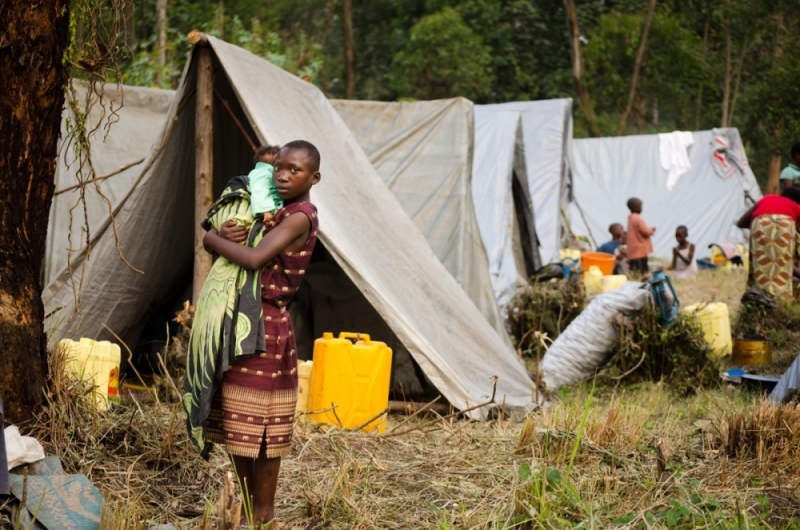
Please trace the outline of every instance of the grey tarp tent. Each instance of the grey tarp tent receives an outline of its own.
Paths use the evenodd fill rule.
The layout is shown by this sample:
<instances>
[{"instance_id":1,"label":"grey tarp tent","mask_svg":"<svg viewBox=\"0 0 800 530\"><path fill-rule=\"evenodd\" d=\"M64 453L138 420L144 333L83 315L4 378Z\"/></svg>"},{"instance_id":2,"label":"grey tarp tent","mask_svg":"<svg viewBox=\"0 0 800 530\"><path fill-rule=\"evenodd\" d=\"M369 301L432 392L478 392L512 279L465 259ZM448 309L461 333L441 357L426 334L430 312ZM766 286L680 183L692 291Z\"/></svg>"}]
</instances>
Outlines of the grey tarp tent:
<instances>
[{"instance_id":1,"label":"grey tarp tent","mask_svg":"<svg viewBox=\"0 0 800 530\"><path fill-rule=\"evenodd\" d=\"M755 178L747 162L737 128L715 130L727 138L741 160L744 173L736 172L732 177L725 179L719 176L712 165L714 130L692 132L694 144L687 150L692 169L681 176L672 190L667 190L667 171L661 166L659 134L574 140L572 173L574 201L570 209L572 227L576 234L588 234L586 222L599 245L608 239L608 226L614 222L626 224L629 213L625 202L632 196L643 200L643 216L649 225L657 228L653 241L655 257L670 258L675 245L674 232L679 225L688 226L689 240L696 245L698 258L708 254L708 244L729 241L746 242L741 231L733 224L745 210L762 196ZM580 209L585 217L585 224Z\"/></svg>"},{"instance_id":2,"label":"grey tarp tent","mask_svg":"<svg viewBox=\"0 0 800 530\"><path fill-rule=\"evenodd\" d=\"M503 307L534 270L544 264L558 260L560 229L562 225L561 209L567 206L569 179L569 152L572 133L571 99L557 99L489 105L476 105L475 110L475 146L473 164L472 191L480 231L489 259L490 274L498 304Z\"/></svg>"},{"instance_id":3,"label":"grey tarp tent","mask_svg":"<svg viewBox=\"0 0 800 530\"><path fill-rule=\"evenodd\" d=\"M472 201L471 176L473 149L473 104L464 97L444 100L411 102L384 102L332 100L332 104L352 132L372 164L408 214L423 233L436 255L464 289L479 309L500 334L507 336L493 293L486 253L480 235Z\"/></svg>"},{"instance_id":4,"label":"grey tarp tent","mask_svg":"<svg viewBox=\"0 0 800 530\"><path fill-rule=\"evenodd\" d=\"M322 181L312 193L320 212L321 255L306 271L311 300L329 301L345 290L344 302L326 314L314 307L310 320L300 320L297 328L319 330L323 315L330 322L344 322L351 306L367 307L411 354L432 384L459 410L481 402L492 392L491 376L497 375L497 399L515 407L532 407L532 383L523 366L436 257L418 229L382 181L343 121L318 89L258 57L210 36L215 66L215 88L228 102L248 132L262 142L282 143L302 137L318 145L322 154ZM187 65L167 122L141 173L115 211L121 252L144 274L133 271L119 260L115 239L108 223L96 235L78 312L65 270L48 285L43 296L50 320L58 323L56 337L77 333L105 337L104 323L124 337L134 331L146 307L178 281L193 254L194 111L197 70L193 58ZM214 129L214 177L217 188L231 176L250 169L252 152L231 118L215 104ZM355 331L368 322L350 318ZM339 282L324 281L339 270ZM300 299L300 308L310 301Z\"/></svg>"},{"instance_id":5,"label":"grey tarp tent","mask_svg":"<svg viewBox=\"0 0 800 530\"><path fill-rule=\"evenodd\" d=\"M76 159L74 145L67 131L68 124L75 126L74 112L67 106L62 115L61 134L55 179L56 191L51 207L48 228L47 249L44 267L44 285L48 284L67 264L70 244L77 250L84 246L84 232L87 219L91 235L109 216L109 212L125 194L141 171L141 163L102 180L89 183L84 187L85 210L80 198L80 190L74 187L78 182L79 163ZM92 164L96 177L103 177L146 157L164 125L164 121L175 96L175 91L141 87L107 84L102 91L103 99L92 106L87 118L89 130L96 130L90 140ZM78 103L84 104L87 90L81 82L72 80ZM90 178L89 164L83 160L82 181Z\"/></svg>"}]
</instances>

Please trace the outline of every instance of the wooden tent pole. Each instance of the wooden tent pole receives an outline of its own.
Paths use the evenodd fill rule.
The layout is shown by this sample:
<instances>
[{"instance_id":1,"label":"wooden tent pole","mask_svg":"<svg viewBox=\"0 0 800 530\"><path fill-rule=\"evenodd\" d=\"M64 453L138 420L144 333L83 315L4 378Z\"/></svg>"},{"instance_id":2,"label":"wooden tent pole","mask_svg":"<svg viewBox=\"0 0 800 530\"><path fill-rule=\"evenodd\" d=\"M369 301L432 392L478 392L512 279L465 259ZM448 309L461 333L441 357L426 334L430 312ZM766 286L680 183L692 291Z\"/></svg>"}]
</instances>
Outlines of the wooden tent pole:
<instances>
[{"instance_id":1,"label":"wooden tent pole","mask_svg":"<svg viewBox=\"0 0 800 530\"><path fill-rule=\"evenodd\" d=\"M212 54L210 47L198 43L197 56L197 78L195 132L196 165L195 172L195 212L194 219L195 233L193 289L193 304L197 305L202 287L210 270L212 263L211 255L204 250L203 243L205 231L200 224L207 214L213 199L213 98L214 88Z\"/></svg>"}]
</instances>

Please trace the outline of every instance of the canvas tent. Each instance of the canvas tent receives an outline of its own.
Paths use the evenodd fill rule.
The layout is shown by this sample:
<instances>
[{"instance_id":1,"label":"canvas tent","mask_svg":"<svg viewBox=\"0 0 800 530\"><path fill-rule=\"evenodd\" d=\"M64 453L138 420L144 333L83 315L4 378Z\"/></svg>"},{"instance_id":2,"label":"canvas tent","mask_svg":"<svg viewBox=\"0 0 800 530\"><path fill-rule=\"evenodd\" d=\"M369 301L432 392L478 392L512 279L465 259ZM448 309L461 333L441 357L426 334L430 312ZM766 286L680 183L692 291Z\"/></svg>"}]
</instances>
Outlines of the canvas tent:
<instances>
[{"instance_id":1,"label":"canvas tent","mask_svg":"<svg viewBox=\"0 0 800 530\"><path fill-rule=\"evenodd\" d=\"M311 195L320 212L320 248L307 272L307 293L298 300L298 335L315 336L325 326L328 331L373 331L373 338L406 348L426 377L456 408L463 409L484 401L492 390L491 376L497 375L497 398L511 407L532 407L532 381L514 353L493 329L434 254L420 232L379 177L343 121L318 89L248 52L209 36L214 64L214 87L242 124L244 132L263 143L284 143L301 137L315 143L322 153L322 180ZM64 270L46 287L43 297L51 321L58 321L56 337L67 335L108 336L102 324L106 324L124 338L134 333L145 309L178 281L193 257L193 200L194 178L194 113L198 72L195 49L187 67L163 130L133 184L116 209L119 248L141 275L119 260L116 242L108 223L96 233L78 313L69 280ZM244 173L250 168L252 151L234 121L219 105L214 105L214 180L217 191L230 176Z\"/></svg>"},{"instance_id":2,"label":"canvas tent","mask_svg":"<svg viewBox=\"0 0 800 530\"><path fill-rule=\"evenodd\" d=\"M83 232L88 221L90 234L109 217L109 207L115 206L128 190L141 169L141 164L131 165L138 161L143 162L163 127L165 118L175 96L175 91L108 84L103 88L103 98L92 106L87 118L88 129L96 131L90 137L91 161L96 176L102 179L84 186L84 203L80 198L80 189L76 188L80 168L82 181L92 178L85 158L82 163L76 160L74 144L68 132L68 126L75 126L74 112L68 107L63 111L55 181L56 190L51 207L47 240L47 250L44 265L44 285L48 284L67 264L71 234L72 248L79 249L84 245ZM83 105L88 91L80 81L73 80L72 84L78 101ZM132 166L125 170L117 173L124 166Z\"/></svg>"},{"instance_id":3,"label":"canvas tent","mask_svg":"<svg viewBox=\"0 0 800 530\"><path fill-rule=\"evenodd\" d=\"M507 337L504 324L494 298L486 254L480 235L472 201L471 187L473 103L463 98L444 100L411 102L384 102L332 100L332 104L349 128L374 167L408 214L425 236L436 255L464 289L481 312L499 333Z\"/></svg>"},{"instance_id":4,"label":"canvas tent","mask_svg":"<svg viewBox=\"0 0 800 530\"><path fill-rule=\"evenodd\" d=\"M574 140L572 173L574 201L570 209L572 227L576 234L588 234L590 229L598 245L608 240L608 226L616 221L625 225L629 213L625 204L629 197L639 197L643 202L643 216L649 225L658 228L653 239L654 256L670 259L675 245L674 232L678 225L686 225L689 231L689 240L695 244L698 258L708 254L708 244L729 241L746 242L741 230L734 225L745 209L761 198L761 192L746 159L737 128L692 132L694 144L687 149L691 169L680 177L672 190L667 190L667 171L661 166L659 135L646 135ZM717 135L725 136L740 160L744 173L737 171L729 179L719 176L711 163L715 151L714 140Z\"/></svg>"},{"instance_id":5,"label":"canvas tent","mask_svg":"<svg viewBox=\"0 0 800 530\"><path fill-rule=\"evenodd\" d=\"M473 162L472 192L480 231L489 259L490 272L496 297L502 308L521 284L542 264L558 261L562 220L561 210L567 207L569 183L569 152L572 133L572 103L569 98L475 106L475 152Z\"/></svg>"}]
</instances>

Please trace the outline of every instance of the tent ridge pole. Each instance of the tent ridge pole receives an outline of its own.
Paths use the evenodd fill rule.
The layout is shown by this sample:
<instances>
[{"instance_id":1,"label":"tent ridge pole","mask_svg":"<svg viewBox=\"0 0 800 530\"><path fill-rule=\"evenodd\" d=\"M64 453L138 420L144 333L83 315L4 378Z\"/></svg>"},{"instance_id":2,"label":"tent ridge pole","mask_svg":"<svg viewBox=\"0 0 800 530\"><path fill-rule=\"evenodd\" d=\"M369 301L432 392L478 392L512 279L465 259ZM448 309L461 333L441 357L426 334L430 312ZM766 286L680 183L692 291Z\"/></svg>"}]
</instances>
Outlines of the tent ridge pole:
<instances>
[{"instance_id":1,"label":"tent ridge pole","mask_svg":"<svg viewBox=\"0 0 800 530\"><path fill-rule=\"evenodd\" d=\"M198 62L196 92L195 141L195 224L193 291L193 304L198 305L201 290L212 265L211 255L205 251L203 244L205 232L201 224L211 206L213 197L213 93L214 89L212 51L210 47L204 45L196 50Z\"/></svg>"}]
</instances>

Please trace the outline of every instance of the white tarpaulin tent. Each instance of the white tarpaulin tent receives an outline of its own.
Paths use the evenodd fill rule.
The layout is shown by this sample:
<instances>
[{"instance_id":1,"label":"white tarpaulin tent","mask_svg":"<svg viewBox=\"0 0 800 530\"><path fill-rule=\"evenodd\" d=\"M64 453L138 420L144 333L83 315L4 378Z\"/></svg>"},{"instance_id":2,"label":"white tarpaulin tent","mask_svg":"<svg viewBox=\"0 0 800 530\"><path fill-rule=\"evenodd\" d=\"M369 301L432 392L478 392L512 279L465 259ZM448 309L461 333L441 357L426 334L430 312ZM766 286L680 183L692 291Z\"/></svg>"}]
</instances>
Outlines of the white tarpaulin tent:
<instances>
[{"instance_id":1,"label":"white tarpaulin tent","mask_svg":"<svg viewBox=\"0 0 800 530\"><path fill-rule=\"evenodd\" d=\"M91 234L109 217L109 207L114 207L129 189L133 181L141 172L141 165L136 165L107 178L86 184L84 188L85 209L77 188L79 164L75 157L74 145L67 131L68 122L74 126L75 120L72 110L66 107L62 115L61 134L55 179L56 190L50 212L44 275L45 286L67 265L70 232L72 237L72 249L81 249L85 242L84 232L87 220ZM96 177L102 177L145 158L163 127L164 121L175 96L175 91L142 87L120 86L109 84L103 90L103 100L92 106L87 118L88 129L96 131L90 138L92 164ZM79 103L85 102L87 90L81 82L72 81ZM89 164L83 160L82 180L90 179Z\"/></svg>"},{"instance_id":2,"label":"white tarpaulin tent","mask_svg":"<svg viewBox=\"0 0 800 530\"><path fill-rule=\"evenodd\" d=\"M486 253L480 236L471 193L473 103L463 98L414 102L384 102L332 100L332 104L352 132L374 167L408 214L423 233L436 255L464 289L479 309L500 334L506 336L504 324L494 298Z\"/></svg>"},{"instance_id":3,"label":"white tarpaulin tent","mask_svg":"<svg viewBox=\"0 0 800 530\"><path fill-rule=\"evenodd\" d=\"M311 193L320 213L320 257L307 270L308 283L320 299L334 300L339 289L356 301L364 301L409 352L427 378L456 408L463 409L484 401L492 392L492 375L497 375L497 400L513 407L532 407L532 382L516 355L490 325L432 251L424 237L383 182L343 121L317 88L246 51L209 36L214 58L215 87L250 134L263 143L284 143L301 137L317 145L322 154L322 181ZM178 282L193 254L194 116L197 69L192 58L180 84L165 127L133 185L115 210L120 251L143 275L133 271L119 259L116 242L108 222L96 232L78 312L68 276L64 270L44 289L43 298L51 322L56 322L56 338L70 334L105 338L104 323L124 338L133 334L146 308ZM232 119L218 105L214 105L214 180L217 188L233 175L245 173L251 166L252 151ZM342 323L350 306L344 301L327 319ZM324 277L336 266L344 281L325 284ZM319 313L315 307L311 324L316 333ZM310 321L302 320L297 328L308 326Z\"/></svg>"},{"instance_id":4,"label":"white tarpaulin tent","mask_svg":"<svg viewBox=\"0 0 800 530\"><path fill-rule=\"evenodd\" d=\"M680 177L672 190L667 190L667 171L661 165L659 135L646 135L574 140L572 175L574 201L571 206L570 216L574 233L586 235L588 231L578 208L582 210L598 245L609 239L608 226L615 221L626 225L629 212L625 204L630 197L639 197L643 202L643 217L649 225L658 228L653 238L654 256L670 259L675 245L674 231L681 224L689 229L689 241L695 244L697 257L708 255L708 244L730 241L746 242L741 231L734 224L745 210L762 196L746 158L737 128L715 130L727 138L742 164L744 174L737 171L731 178L725 179L719 176L712 165L715 131L692 132L694 144L687 149L691 169Z\"/></svg>"},{"instance_id":5,"label":"white tarpaulin tent","mask_svg":"<svg viewBox=\"0 0 800 530\"><path fill-rule=\"evenodd\" d=\"M560 246L561 210L567 206L569 178L569 152L572 133L572 103L569 98L475 106L475 152L473 160L473 198L481 234L489 259L490 274L498 304L504 306L520 284L539 266L558 260Z\"/></svg>"}]
</instances>

